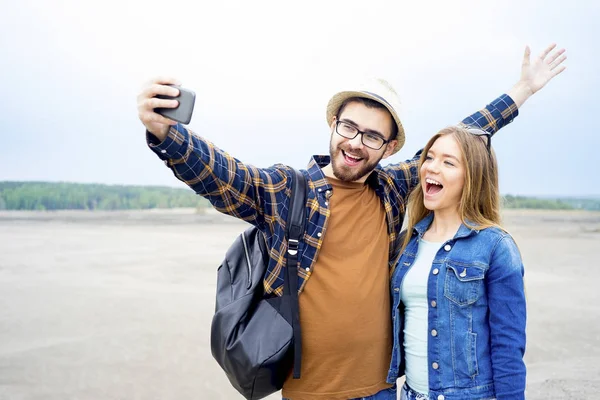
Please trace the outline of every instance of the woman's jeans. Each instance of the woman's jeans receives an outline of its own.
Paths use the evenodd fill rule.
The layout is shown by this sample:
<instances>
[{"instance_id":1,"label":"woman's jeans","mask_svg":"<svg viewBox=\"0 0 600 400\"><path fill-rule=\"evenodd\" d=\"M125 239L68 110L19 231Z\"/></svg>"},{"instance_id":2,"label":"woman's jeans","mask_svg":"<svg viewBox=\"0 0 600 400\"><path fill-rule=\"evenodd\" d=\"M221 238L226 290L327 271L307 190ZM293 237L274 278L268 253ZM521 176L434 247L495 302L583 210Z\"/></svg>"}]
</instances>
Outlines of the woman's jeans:
<instances>
[{"instance_id":1,"label":"woman's jeans","mask_svg":"<svg viewBox=\"0 0 600 400\"><path fill-rule=\"evenodd\" d=\"M401 391L400 400L428 400L428 396L414 391L408 387L409 386L405 383L401 389L400 393Z\"/></svg>"}]
</instances>

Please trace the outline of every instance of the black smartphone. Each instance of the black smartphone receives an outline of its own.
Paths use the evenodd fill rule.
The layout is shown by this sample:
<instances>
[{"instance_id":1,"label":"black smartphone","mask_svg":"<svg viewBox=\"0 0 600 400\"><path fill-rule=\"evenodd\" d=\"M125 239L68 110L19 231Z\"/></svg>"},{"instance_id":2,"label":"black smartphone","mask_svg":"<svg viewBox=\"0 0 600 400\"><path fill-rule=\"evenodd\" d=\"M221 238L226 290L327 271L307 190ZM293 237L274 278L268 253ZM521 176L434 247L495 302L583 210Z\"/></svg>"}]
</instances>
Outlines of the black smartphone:
<instances>
[{"instance_id":1,"label":"black smartphone","mask_svg":"<svg viewBox=\"0 0 600 400\"><path fill-rule=\"evenodd\" d=\"M179 96L175 97L160 95L155 96L161 99L174 99L179 101L178 107L174 108L155 108L154 111L159 114L165 117L183 124L190 124L195 102L195 93L193 91L179 86L169 85L178 89L179 91Z\"/></svg>"}]
</instances>

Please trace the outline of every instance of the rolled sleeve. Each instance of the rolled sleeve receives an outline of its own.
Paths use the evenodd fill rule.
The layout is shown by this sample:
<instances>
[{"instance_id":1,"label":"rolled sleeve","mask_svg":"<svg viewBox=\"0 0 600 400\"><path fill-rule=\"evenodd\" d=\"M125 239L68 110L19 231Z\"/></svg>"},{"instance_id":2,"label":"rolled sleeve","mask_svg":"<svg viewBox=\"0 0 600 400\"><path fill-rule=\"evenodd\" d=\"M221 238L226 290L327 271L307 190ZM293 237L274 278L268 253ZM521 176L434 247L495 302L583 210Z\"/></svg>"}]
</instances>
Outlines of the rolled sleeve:
<instances>
[{"instance_id":1,"label":"rolled sleeve","mask_svg":"<svg viewBox=\"0 0 600 400\"><path fill-rule=\"evenodd\" d=\"M518 108L513 100L510 96L504 94L491 102L483 109L471 115L463 120L462 123L471 126L475 126L485 130L491 133L495 133L499 130L512 122L519 115Z\"/></svg>"}]
</instances>

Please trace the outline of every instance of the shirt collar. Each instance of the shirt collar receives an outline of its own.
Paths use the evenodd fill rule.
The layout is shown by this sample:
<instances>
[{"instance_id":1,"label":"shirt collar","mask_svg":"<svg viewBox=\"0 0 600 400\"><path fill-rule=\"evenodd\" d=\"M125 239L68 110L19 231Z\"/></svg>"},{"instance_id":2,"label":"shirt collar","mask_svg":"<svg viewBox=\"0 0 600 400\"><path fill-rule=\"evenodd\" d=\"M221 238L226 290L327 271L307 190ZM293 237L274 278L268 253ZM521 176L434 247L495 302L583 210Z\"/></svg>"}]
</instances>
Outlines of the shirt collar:
<instances>
[{"instance_id":1,"label":"shirt collar","mask_svg":"<svg viewBox=\"0 0 600 400\"><path fill-rule=\"evenodd\" d=\"M313 156L308 164L307 169L310 178L315 185L315 189L317 190L321 189L321 191L331 190L332 188L321 169L330 164L330 156L322 155L313 155ZM377 190L382 185L386 179L386 175L379 164L369 176L365 182L375 190Z\"/></svg>"},{"instance_id":2,"label":"shirt collar","mask_svg":"<svg viewBox=\"0 0 600 400\"><path fill-rule=\"evenodd\" d=\"M323 167L327 166L330 162L330 157L321 155L314 155L311 159L307 167L307 169L310 179L315 185L315 190L322 191L331 190L331 186L327 180L322 170Z\"/></svg>"}]
</instances>

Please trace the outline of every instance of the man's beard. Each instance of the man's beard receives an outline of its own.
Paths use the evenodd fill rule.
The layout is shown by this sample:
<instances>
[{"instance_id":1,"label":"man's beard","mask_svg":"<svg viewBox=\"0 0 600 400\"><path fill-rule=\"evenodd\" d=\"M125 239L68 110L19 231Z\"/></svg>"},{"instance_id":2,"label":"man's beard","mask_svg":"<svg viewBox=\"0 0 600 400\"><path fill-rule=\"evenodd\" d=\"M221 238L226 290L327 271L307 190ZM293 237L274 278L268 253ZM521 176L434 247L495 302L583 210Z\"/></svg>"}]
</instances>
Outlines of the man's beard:
<instances>
[{"instance_id":1,"label":"man's beard","mask_svg":"<svg viewBox=\"0 0 600 400\"><path fill-rule=\"evenodd\" d=\"M363 153L359 155L364 159L360 162L365 164L358 168L347 167L340 158L344 157L341 147L334 148L332 143L330 143L330 152L331 164L335 177L341 181L350 182L356 181L369 174L375 169L379 162L383 158L383 154L376 160L369 162L368 157L362 157Z\"/></svg>"}]
</instances>

